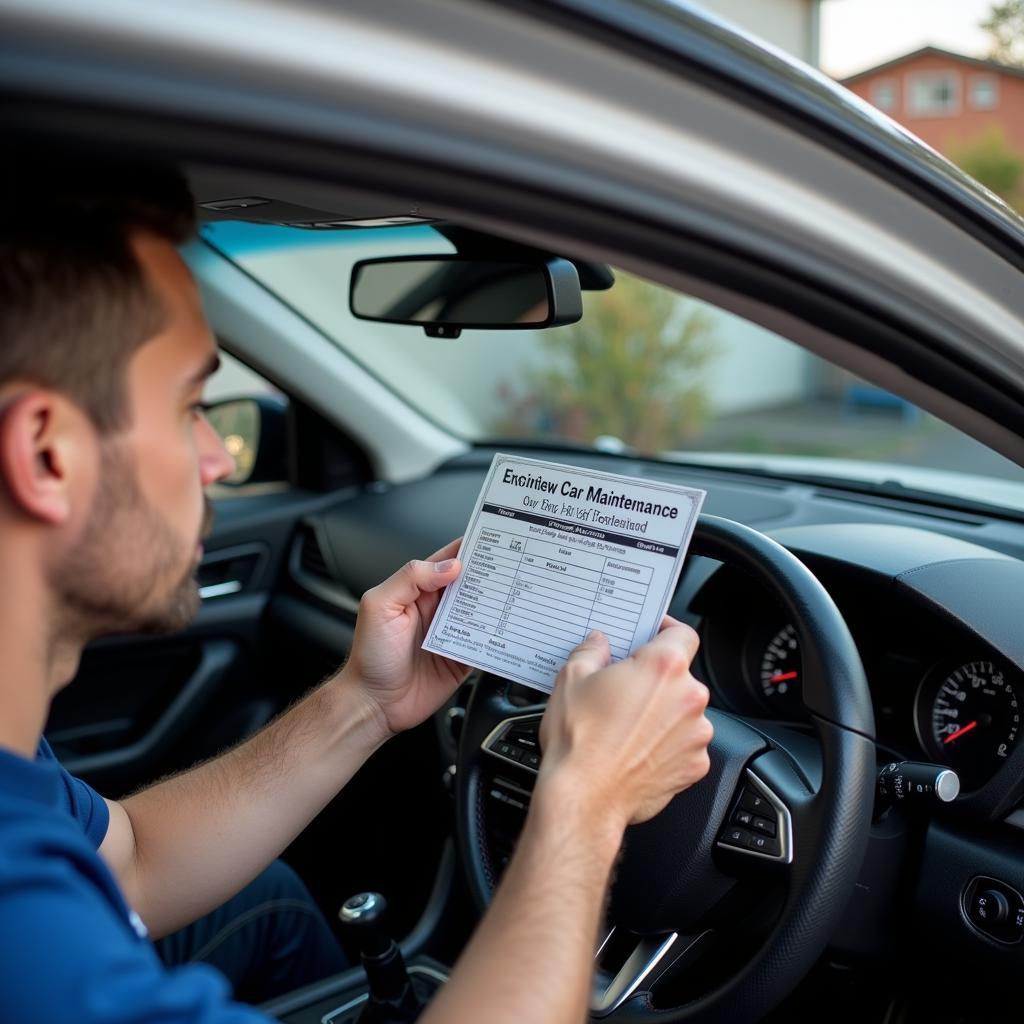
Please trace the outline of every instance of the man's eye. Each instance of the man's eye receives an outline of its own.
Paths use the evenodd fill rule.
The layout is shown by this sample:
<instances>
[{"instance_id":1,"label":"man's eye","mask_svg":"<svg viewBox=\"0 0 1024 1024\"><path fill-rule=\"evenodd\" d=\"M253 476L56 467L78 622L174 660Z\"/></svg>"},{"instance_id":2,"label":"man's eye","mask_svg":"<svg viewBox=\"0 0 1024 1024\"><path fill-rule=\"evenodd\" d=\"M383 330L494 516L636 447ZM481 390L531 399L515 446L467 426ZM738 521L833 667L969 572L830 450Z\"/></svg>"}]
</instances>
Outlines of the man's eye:
<instances>
[{"instance_id":1,"label":"man's eye","mask_svg":"<svg viewBox=\"0 0 1024 1024\"><path fill-rule=\"evenodd\" d=\"M197 417L204 416L207 412L209 408L209 404L205 402L202 401L191 404L189 407L189 411L193 417Z\"/></svg>"}]
</instances>

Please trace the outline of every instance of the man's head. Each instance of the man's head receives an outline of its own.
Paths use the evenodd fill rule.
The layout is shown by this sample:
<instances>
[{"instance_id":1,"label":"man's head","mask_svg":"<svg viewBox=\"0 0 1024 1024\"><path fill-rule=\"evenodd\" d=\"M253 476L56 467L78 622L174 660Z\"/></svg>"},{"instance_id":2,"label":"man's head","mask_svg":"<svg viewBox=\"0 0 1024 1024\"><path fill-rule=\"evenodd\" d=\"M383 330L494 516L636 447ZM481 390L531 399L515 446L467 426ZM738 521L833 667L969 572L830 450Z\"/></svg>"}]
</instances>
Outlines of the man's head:
<instances>
[{"instance_id":1,"label":"man's head","mask_svg":"<svg viewBox=\"0 0 1024 1024\"><path fill-rule=\"evenodd\" d=\"M14 160L0 220L0 527L32 550L48 595L53 636L86 639L114 631L179 629L194 615L198 600L194 574L210 515L202 488L230 473L233 463L200 410L203 383L216 366L216 344L202 311L196 286L176 249L193 231L193 205L184 181L173 171L156 167Z\"/></svg>"}]
</instances>

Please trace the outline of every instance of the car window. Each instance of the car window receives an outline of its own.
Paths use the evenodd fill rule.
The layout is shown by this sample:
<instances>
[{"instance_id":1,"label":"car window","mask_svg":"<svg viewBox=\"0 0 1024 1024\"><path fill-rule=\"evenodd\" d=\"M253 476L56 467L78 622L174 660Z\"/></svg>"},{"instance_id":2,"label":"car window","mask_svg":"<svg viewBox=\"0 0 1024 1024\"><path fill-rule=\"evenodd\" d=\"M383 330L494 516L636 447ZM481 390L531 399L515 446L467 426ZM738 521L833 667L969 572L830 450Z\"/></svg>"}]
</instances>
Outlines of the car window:
<instances>
[{"instance_id":1,"label":"car window","mask_svg":"<svg viewBox=\"0 0 1024 1024\"><path fill-rule=\"evenodd\" d=\"M428 337L419 327L368 322L352 317L348 303L349 276L356 260L388 256L453 252L451 242L428 226L322 231L224 221L204 228L206 240L295 308L414 407L450 431L472 442L566 442L669 459L722 461L782 473L885 484L1024 510L1024 469L911 404L860 379L782 337L713 305L618 271L610 290L584 292L582 321L552 330L466 331L457 339Z\"/></svg>"},{"instance_id":2,"label":"car window","mask_svg":"<svg viewBox=\"0 0 1024 1024\"><path fill-rule=\"evenodd\" d=\"M204 395L205 401L210 404L233 399L267 395L282 396L280 391L265 378L251 369L221 346L219 350L220 364L216 372L207 380Z\"/></svg>"}]
</instances>

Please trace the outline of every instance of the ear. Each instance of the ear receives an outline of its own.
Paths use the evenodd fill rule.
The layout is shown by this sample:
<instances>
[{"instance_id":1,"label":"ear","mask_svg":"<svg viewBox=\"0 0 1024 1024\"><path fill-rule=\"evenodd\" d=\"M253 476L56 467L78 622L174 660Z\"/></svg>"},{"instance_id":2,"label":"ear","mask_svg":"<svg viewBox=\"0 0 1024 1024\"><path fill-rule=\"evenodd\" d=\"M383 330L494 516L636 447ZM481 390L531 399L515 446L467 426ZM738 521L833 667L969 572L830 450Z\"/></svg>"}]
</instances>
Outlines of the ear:
<instances>
[{"instance_id":1,"label":"ear","mask_svg":"<svg viewBox=\"0 0 1024 1024\"><path fill-rule=\"evenodd\" d=\"M69 520L73 507L73 485L91 459L88 447L93 443L91 423L69 400L55 392L35 388L13 397L0 413L0 476L12 501L26 515L46 524L59 525Z\"/></svg>"}]
</instances>

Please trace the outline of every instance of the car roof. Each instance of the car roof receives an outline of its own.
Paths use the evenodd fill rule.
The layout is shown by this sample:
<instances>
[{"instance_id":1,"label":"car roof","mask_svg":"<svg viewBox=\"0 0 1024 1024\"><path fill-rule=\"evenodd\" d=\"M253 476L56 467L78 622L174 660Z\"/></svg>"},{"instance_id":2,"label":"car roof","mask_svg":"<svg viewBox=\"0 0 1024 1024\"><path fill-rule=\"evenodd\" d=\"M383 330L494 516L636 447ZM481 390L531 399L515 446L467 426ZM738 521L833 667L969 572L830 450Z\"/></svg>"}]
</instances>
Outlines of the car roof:
<instances>
[{"instance_id":1,"label":"car roof","mask_svg":"<svg viewBox=\"0 0 1024 1024\"><path fill-rule=\"evenodd\" d=\"M1010 260L1024 267L1024 221L997 197L885 115L826 76L695 5L679 0L545 0L516 4L518 16L554 28L569 26L575 33L639 55L648 65L657 65L699 81L808 136L820 140L935 207ZM0 86L22 90L32 70L27 48L18 39L50 40L51 53L39 52L40 63L53 60L69 38L101 40L104 35L144 50L159 40L165 48L175 44L167 32L167 13L126 0L97 0L86 6L53 0L1 0L0 21L10 60L5 60ZM254 24L257 4L240 0L198 3L185 0L172 16L187 19L189 11L220 14L217 45L229 47L233 38L242 49L247 26ZM301 32L313 3L290 12L284 4L274 14L278 33ZM235 210L235 218L285 222L289 210ZM402 210L380 205L363 215L380 217L400 215ZM180 37L183 45L201 45L199 33ZM195 185L201 202L207 191L201 175ZM334 202L323 214L348 214ZM70 96L75 92L73 76L64 77ZM480 7L495 5L493 0L476 0ZM357 15L360 3L348 4ZM73 47L64 54L73 60ZM243 191L239 182L231 191Z\"/></svg>"}]
</instances>

